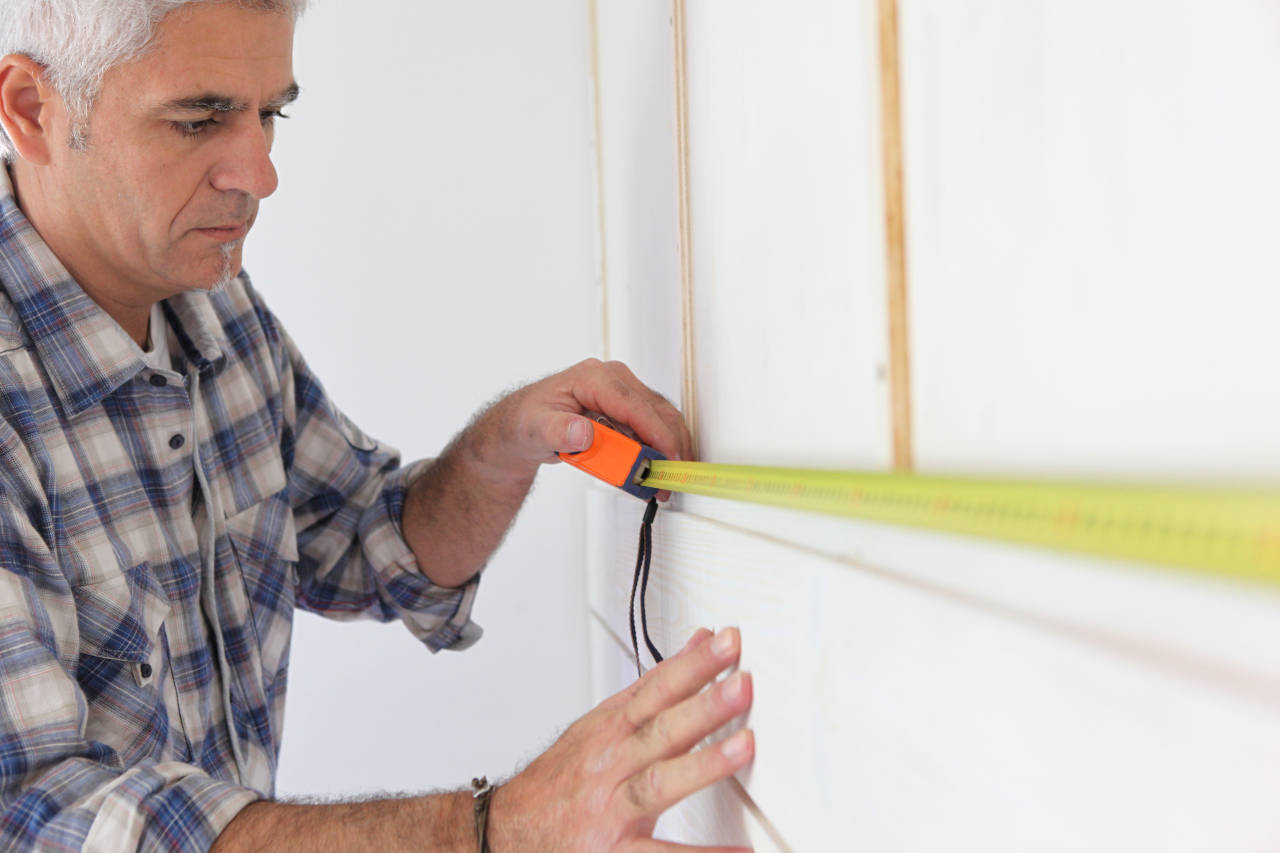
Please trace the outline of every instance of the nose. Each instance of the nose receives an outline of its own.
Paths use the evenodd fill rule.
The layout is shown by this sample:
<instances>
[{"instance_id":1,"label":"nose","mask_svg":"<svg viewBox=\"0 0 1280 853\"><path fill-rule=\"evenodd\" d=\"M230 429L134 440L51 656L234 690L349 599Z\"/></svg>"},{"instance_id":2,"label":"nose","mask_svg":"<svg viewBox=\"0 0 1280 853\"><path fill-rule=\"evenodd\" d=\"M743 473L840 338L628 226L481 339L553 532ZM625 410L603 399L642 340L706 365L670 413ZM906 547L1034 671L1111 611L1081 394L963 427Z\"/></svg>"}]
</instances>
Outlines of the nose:
<instances>
[{"instance_id":1,"label":"nose","mask_svg":"<svg viewBox=\"0 0 1280 853\"><path fill-rule=\"evenodd\" d=\"M210 179L215 189L223 191L240 191L259 199L269 197L278 187L278 176L270 157L271 141L268 128L255 124L237 130L232 139L230 146L213 168Z\"/></svg>"}]
</instances>

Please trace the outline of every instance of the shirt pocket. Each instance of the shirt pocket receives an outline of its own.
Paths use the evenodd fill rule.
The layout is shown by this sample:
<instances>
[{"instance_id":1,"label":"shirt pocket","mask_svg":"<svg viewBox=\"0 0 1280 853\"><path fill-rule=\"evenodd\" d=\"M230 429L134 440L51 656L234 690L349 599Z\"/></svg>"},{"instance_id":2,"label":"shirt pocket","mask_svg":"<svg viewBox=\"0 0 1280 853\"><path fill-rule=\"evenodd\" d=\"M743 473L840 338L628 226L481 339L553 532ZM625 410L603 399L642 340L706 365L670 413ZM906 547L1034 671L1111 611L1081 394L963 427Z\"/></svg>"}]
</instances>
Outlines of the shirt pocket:
<instances>
[{"instance_id":1,"label":"shirt pocket","mask_svg":"<svg viewBox=\"0 0 1280 853\"><path fill-rule=\"evenodd\" d=\"M167 737L167 717L159 685L166 666L161 630L172 606L147 562L108 579L73 587L80 646L75 677L87 703L86 740L114 749L116 760L126 765L159 752ZM110 760L106 754L97 757Z\"/></svg>"},{"instance_id":2,"label":"shirt pocket","mask_svg":"<svg viewBox=\"0 0 1280 853\"><path fill-rule=\"evenodd\" d=\"M293 611L296 599L298 552L296 525L286 492L281 492L225 519L227 535L239 567L249 605L251 620L261 655L263 677L269 690L287 670Z\"/></svg>"}]
</instances>

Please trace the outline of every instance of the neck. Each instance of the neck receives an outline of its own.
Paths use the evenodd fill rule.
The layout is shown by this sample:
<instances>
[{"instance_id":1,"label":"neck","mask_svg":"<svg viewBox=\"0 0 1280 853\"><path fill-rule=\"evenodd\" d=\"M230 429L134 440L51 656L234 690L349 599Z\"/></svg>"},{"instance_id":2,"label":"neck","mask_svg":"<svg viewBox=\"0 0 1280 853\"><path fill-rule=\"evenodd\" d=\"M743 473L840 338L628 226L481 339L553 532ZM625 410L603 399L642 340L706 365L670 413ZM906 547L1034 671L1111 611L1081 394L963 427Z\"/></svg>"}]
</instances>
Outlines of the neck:
<instances>
[{"instance_id":1,"label":"neck","mask_svg":"<svg viewBox=\"0 0 1280 853\"><path fill-rule=\"evenodd\" d=\"M142 289L112 284L108 275L94 275L81 235L77 233L76 224L64 212L67 208L53 199L50 189L41 179L40 170L31 167L20 159L9 166L10 176L19 207L48 247L90 298L124 329L139 346L144 348L148 337L150 312L154 301Z\"/></svg>"}]
</instances>

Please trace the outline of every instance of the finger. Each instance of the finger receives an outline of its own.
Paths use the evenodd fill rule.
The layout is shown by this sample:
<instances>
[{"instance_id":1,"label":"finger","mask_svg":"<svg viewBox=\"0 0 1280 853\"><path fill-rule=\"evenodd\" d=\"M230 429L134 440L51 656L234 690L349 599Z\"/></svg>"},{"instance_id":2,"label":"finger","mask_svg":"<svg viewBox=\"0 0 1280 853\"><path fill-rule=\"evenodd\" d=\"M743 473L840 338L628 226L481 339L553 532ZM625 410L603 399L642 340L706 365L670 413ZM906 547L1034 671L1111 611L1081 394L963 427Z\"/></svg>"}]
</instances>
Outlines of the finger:
<instances>
[{"instance_id":1,"label":"finger","mask_svg":"<svg viewBox=\"0 0 1280 853\"><path fill-rule=\"evenodd\" d=\"M751 730L744 728L722 742L678 757L655 763L626 780L618 789L621 795L619 807L625 809L634 818L657 815L694 793L726 778L748 764L754 756L754 736Z\"/></svg>"},{"instance_id":2,"label":"finger","mask_svg":"<svg viewBox=\"0 0 1280 853\"><path fill-rule=\"evenodd\" d=\"M594 439L594 425L589 419L566 412L553 411L545 417L541 430L545 444L555 452L574 453L584 451L591 447Z\"/></svg>"},{"instance_id":3,"label":"finger","mask_svg":"<svg viewBox=\"0 0 1280 853\"><path fill-rule=\"evenodd\" d=\"M698 853L753 853L752 848L743 847L709 846L697 846L680 844L675 842L665 841L650 838L631 840L621 849L623 853L679 853L679 851L698 851Z\"/></svg>"},{"instance_id":4,"label":"finger","mask_svg":"<svg viewBox=\"0 0 1280 853\"><path fill-rule=\"evenodd\" d=\"M665 397L655 392L655 407L658 413L677 435L680 443L679 459L692 460L694 455L692 433L683 415L676 406Z\"/></svg>"},{"instance_id":5,"label":"finger","mask_svg":"<svg viewBox=\"0 0 1280 853\"><path fill-rule=\"evenodd\" d=\"M634 699L644 682L643 678L632 682L626 687L600 703L597 708L603 710L622 708ZM687 654L694 648L713 636L712 632L705 628L698 628L680 651L667 659L673 659L683 654ZM648 673L652 673L656 670L651 669Z\"/></svg>"},{"instance_id":6,"label":"finger","mask_svg":"<svg viewBox=\"0 0 1280 853\"><path fill-rule=\"evenodd\" d=\"M709 642L703 642L659 664L642 678L633 699L625 708L625 716L634 729L638 729L661 712L697 693L719 674L738 660L740 648L740 637L736 628L724 628Z\"/></svg>"},{"instance_id":7,"label":"finger","mask_svg":"<svg viewBox=\"0 0 1280 853\"><path fill-rule=\"evenodd\" d=\"M683 458L691 452L692 441L682 421L679 429L674 428L663 416L659 410L674 409L666 400L638 381L627 367L619 362L602 363L589 361L581 364L578 371L580 381L574 382L571 393L583 408L600 412L631 427L644 442L671 458Z\"/></svg>"},{"instance_id":8,"label":"finger","mask_svg":"<svg viewBox=\"0 0 1280 853\"><path fill-rule=\"evenodd\" d=\"M692 435L684 418L677 407L664 396L641 383L623 363L617 363L624 380L632 383L648 396L648 401L656 413L664 422L677 439L679 448L678 456L673 458L692 459Z\"/></svg>"},{"instance_id":9,"label":"finger","mask_svg":"<svg viewBox=\"0 0 1280 853\"><path fill-rule=\"evenodd\" d=\"M753 694L751 677L748 673L739 672L652 718L625 742L619 767L622 773L629 775L657 761L686 753L702 740L751 707Z\"/></svg>"},{"instance_id":10,"label":"finger","mask_svg":"<svg viewBox=\"0 0 1280 853\"><path fill-rule=\"evenodd\" d=\"M567 411L551 409L537 415L532 431L532 439L535 448L532 452L542 461L559 462L558 453L577 453L588 449L594 444L595 424L589 419Z\"/></svg>"}]
</instances>

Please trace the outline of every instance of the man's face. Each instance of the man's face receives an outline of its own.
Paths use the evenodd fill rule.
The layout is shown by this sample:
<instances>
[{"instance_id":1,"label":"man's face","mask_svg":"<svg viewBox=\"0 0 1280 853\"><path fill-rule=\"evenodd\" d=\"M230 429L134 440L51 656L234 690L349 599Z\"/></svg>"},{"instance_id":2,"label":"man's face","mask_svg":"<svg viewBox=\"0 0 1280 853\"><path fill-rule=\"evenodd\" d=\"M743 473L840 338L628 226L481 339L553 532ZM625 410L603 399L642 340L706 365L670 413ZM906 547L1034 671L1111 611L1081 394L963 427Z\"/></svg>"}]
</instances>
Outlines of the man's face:
<instances>
[{"instance_id":1,"label":"man's face","mask_svg":"<svg viewBox=\"0 0 1280 853\"><path fill-rule=\"evenodd\" d=\"M172 12L159 25L155 47L140 60L116 67L107 74L88 123L86 150L56 145L47 178L58 199L65 241L74 244L69 266L82 283L111 289L122 298L157 299L192 289L210 288L240 271L242 242L257 215L258 201L274 192L278 180L269 156L277 112L297 95L291 67L293 24L287 15L245 9L234 3L201 3Z\"/></svg>"}]
</instances>

